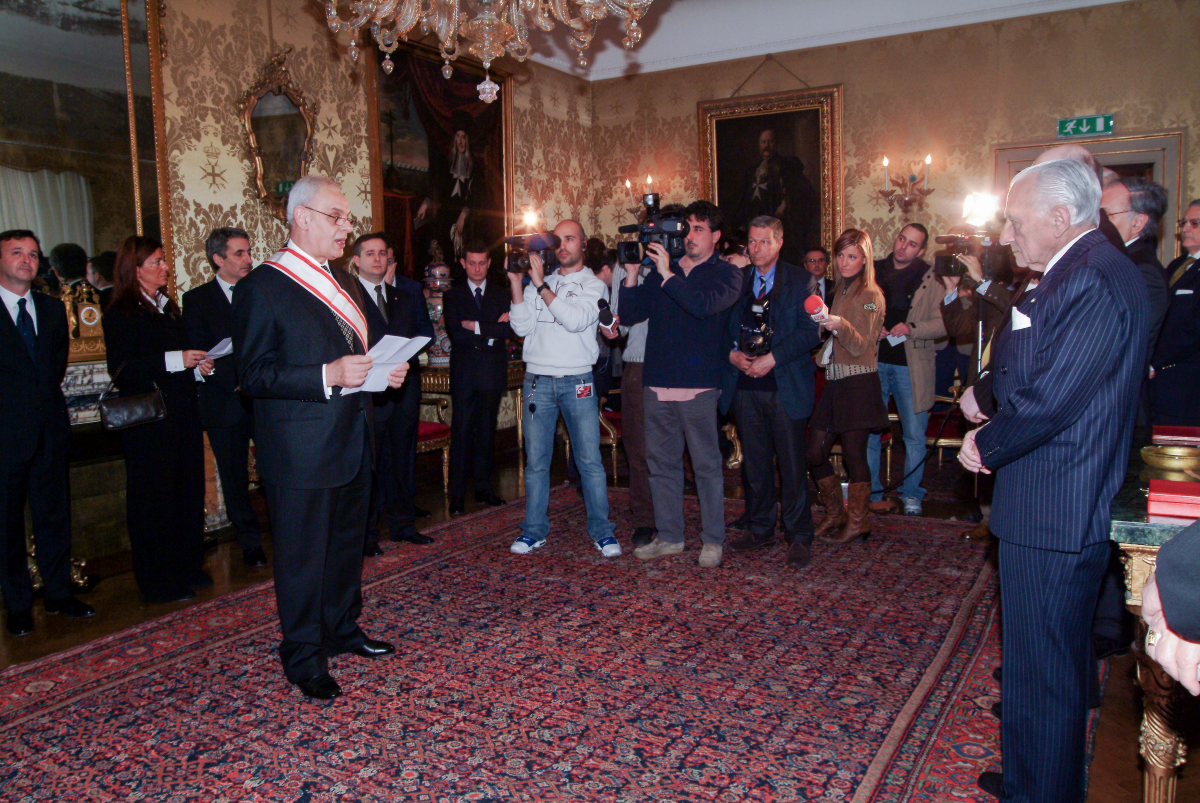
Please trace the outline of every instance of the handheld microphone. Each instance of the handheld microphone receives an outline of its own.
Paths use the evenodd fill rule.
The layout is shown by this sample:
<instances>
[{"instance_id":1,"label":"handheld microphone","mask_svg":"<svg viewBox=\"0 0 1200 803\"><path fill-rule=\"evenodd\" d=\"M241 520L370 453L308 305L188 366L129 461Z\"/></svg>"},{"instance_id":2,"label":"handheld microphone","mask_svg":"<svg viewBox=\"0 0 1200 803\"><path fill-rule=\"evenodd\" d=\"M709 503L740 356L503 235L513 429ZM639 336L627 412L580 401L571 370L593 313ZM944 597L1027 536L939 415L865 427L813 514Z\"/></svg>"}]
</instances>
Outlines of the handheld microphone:
<instances>
[{"instance_id":1,"label":"handheld microphone","mask_svg":"<svg viewBox=\"0 0 1200 803\"><path fill-rule=\"evenodd\" d=\"M597 303L599 310L599 314L598 319L601 326L606 329L611 329L614 322L614 317L609 307L608 301L604 298L600 298Z\"/></svg>"},{"instance_id":2,"label":"handheld microphone","mask_svg":"<svg viewBox=\"0 0 1200 803\"><path fill-rule=\"evenodd\" d=\"M822 322L828 318L823 299L818 295L811 295L804 303L805 311L818 323Z\"/></svg>"}]
</instances>

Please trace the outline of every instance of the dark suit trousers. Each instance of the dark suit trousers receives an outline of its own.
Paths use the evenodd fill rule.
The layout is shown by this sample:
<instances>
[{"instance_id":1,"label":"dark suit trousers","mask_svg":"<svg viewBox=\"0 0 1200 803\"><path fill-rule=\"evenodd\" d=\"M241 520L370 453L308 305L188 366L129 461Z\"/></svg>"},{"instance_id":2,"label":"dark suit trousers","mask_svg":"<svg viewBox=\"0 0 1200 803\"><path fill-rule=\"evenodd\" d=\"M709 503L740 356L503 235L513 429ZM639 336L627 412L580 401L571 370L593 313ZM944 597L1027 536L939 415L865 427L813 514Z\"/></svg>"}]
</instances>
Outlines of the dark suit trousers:
<instances>
[{"instance_id":1,"label":"dark suit trousers","mask_svg":"<svg viewBox=\"0 0 1200 803\"><path fill-rule=\"evenodd\" d=\"M491 478L498 411L503 390L460 389L452 393L451 443L450 456L450 490L452 499L465 496L469 463L471 463L475 494L491 493L492 489Z\"/></svg>"},{"instance_id":2,"label":"dark suit trousers","mask_svg":"<svg viewBox=\"0 0 1200 803\"><path fill-rule=\"evenodd\" d=\"M275 591L282 633L279 652L287 679L294 684L326 672L328 657L350 651L363 644L365 637L356 620L361 604L362 553L371 486L370 449L364 448L360 468L353 480L343 487L318 489L294 489L265 484L273 536Z\"/></svg>"},{"instance_id":3,"label":"dark suit trousers","mask_svg":"<svg viewBox=\"0 0 1200 803\"><path fill-rule=\"evenodd\" d=\"M46 599L62 599L70 595L70 518L68 464L68 445L65 439L49 438L43 425L36 451L29 460L0 464L3 475L0 487L0 508L4 513L5 542L0 557L0 583L6 608L10 612L29 611L32 605L32 585L27 566L25 532L25 507L28 500L32 518L34 544L39 571L44 580Z\"/></svg>"},{"instance_id":4,"label":"dark suit trousers","mask_svg":"<svg viewBox=\"0 0 1200 803\"><path fill-rule=\"evenodd\" d=\"M1082 803L1084 798L1087 698L1094 667L1091 639L1092 616L1109 557L1109 543L1093 544L1077 554L1029 548L1001 540L999 555L1003 629L1002 748L1005 791L1015 803Z\"/></svg>"},{"instance_id":5,"label":"dark suit trousers","mask_svg":"<svg viewBox=\"0 0 1200 803\"><path fill-rule=\"evenodd\" d=\"M776 524L776 499L775 465L778 461L782 490L780 513L785 537L809 544L813 541L814 531L807 486L806 441L807 419L792 420L777 399L777 392L737 390L732 408L743 447L743 462L749 489L750 530L757 536L773 536Z\"/></svg>"},{"instance_id":6,"label":"dark suit trousers","mask_svg":"<svg viewBox=\"0 0 1200 803\"><path fill-rule=\"evenodd\" d=\"M635 528L655 528L654 508L651 494L649 470L646 457L643 390L643 362L625 362L621 379L621 438L626 454L629 470L629 497L631 524Z\"/></svg>"},{"instance_id":7,"label":"dark suit trousers","mask_svg":"<svg viewBox=\"0 0 1200 803\"><path fill-rule=\"evenodd\" d=\"M419 418L420 384L414 383L408 386L401 402L396 403L389 418L375 421L376 454L375 477L371 495L366 537L367 542L377 544L379 540L378 520L382 515L386 520L390 536L393 540L415 532L414 496L415 483L411 458L415 449Z\"/></svg>"},{"instance_id":8,"label":"dark suit trousers","mask_svg":"<svg viewBox=\"0 0 1200 803\"><path fill-rule=\"evenodd\" d=\"M126 470L127 521L135 579L144 596L154 598L173 593L188 586L188 573L201 568L203 560L204 505L204 466L202 429L195 411L180 413L168 397L167 416L163 420L133 427L121 432Z\"/></svg>"},{"instance_id":9,"label":"dark suit trousers","mask_svg":"<svg viewBox=\"0 0 1200 803\"><path fill-rule=\"evenodd\" d=\"M261 533L258 520L250 502L248 465L249 443L253 436L253 420L251 415L247 414L235 424L227 427L210 427L207 432L220 479L227 513L237 532L238 544L244 549L261 546Z\"/></svg>"}]
</instances>

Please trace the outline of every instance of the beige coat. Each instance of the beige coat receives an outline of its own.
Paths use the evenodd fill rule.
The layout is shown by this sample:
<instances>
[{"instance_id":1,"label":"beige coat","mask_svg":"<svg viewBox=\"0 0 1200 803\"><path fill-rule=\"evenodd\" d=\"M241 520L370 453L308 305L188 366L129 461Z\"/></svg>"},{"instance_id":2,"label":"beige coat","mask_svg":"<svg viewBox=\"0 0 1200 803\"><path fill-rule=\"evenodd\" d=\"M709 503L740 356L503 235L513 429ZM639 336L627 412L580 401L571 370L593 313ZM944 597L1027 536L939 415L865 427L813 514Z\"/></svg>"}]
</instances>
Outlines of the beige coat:
<instances>
[{"instance_id":1,"label":"beige coat","mask_svg":"<svg viewBox=\"0 0 1200 803\"><path fill-rule=\"evenodd\" d=\"M904 344L906 361L909 369L914 411L918 413L929 410L934 404L936 373L936 353L948 342L945 324L940 308L946 295L944 286L930 267L924 276L918 289L914 295L906 322L911 332Z\"/></svg>"}]
</instances>

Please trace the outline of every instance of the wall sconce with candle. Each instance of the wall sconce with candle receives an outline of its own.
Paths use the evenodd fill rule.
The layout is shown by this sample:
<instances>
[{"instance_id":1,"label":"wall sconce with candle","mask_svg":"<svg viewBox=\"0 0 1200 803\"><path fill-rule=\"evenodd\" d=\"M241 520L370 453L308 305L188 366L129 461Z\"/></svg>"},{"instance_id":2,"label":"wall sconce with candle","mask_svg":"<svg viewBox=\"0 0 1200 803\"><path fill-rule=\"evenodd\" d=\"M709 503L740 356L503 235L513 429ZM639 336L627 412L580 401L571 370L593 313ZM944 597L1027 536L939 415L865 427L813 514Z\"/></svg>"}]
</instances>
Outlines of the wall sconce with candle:
<instances>
[{"instance_id":1,"label":"wall sconce with candle","mask_svg":"<svg viewBox=\"0 0 1200 803\"><path fill-rule=\"evenodd\" d=\"M643 204L640 206L636 203L632 191L631 181L627 179L625 183L626 188L629 195L630 205L628 211L640 222L646 214L646 208L651 207L657 209L659 200L659 196L653 192L653 183L652 176L647 175L645 186L645 191L642 197Z\"/></svg>"},{"instance_id":2,"label":"wall sconce with candle","mask_svg":"<svg viewBox=\"0 0 1200 803\"><path fill-rule=\"evenodd\" d=\"M889 212L894 211L895 207L899 206L903 214L907 215L913 210L924 210L926 198L935 191L929 188L929 173L931 158L931 154L925 157L924 183L922 187L917 185L917 176L915 172L907 176L889 180L889 161L887 157L883 157L884 179L884 187L877 195L887 202ZM889 183L894 188L889 188Z\"/></svg>"}]
</instances>

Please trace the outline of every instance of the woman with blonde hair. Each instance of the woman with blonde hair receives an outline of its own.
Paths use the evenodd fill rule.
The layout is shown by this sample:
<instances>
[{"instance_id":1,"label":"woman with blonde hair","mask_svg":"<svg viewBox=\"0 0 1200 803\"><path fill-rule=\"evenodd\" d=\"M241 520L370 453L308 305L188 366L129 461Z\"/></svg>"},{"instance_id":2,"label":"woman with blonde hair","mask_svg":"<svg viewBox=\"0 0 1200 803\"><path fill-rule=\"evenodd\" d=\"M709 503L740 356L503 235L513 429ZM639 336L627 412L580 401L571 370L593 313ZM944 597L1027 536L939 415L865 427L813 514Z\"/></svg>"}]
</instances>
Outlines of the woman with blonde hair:
<instances>
[{"instance_id":1,"label":"woman with blonde hair","mask_svg":"<svg viewBox=\"0 0 1200 803\"><path fill-rule=\"evenodd\" d=\"M889 426L877 368L878 343L885 312L884 296L875 281L872 241L864 231L851 228L840 234L833 249L836 272L833 301L822 326L832 333L818 361L825 369L825 385L809 423L807 460L827 515L815 531L817 536L829 543L847 543L870 534L869 511L871 480L867 460L868 435ZM840 481L830 460L831 448L840 437L843 461L849 478L848 511L843 504Z\"/></svg>"}]
</instances>

